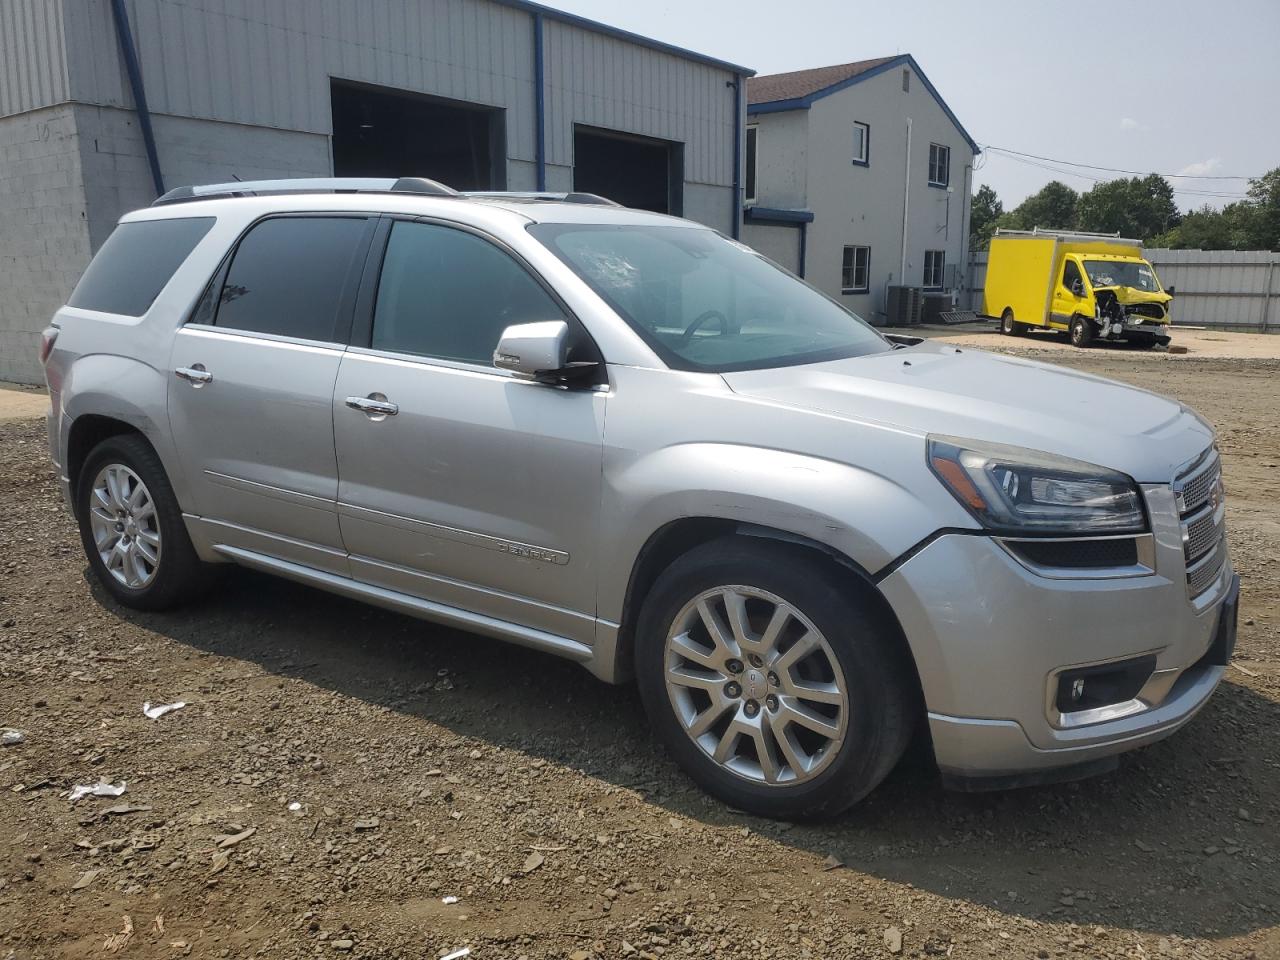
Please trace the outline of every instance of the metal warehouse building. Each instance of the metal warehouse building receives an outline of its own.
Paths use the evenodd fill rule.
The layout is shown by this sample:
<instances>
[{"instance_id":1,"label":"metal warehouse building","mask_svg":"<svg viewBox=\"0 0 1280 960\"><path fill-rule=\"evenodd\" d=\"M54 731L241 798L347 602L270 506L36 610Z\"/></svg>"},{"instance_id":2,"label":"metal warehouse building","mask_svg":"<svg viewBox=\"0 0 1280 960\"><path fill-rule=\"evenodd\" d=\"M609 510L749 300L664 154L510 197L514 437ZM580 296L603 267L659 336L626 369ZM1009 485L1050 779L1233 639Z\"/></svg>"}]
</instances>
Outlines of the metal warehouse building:
<instances>
[{"instance_id":1,"label":"metal warehouse building","mask_svg":"<svg viewBox=\"0 0 1280 960\"><path fill-rule=\"evenodd\" d=\"M599 192L627 205L682 215L738 235L744 78L749 70L520 0L5 0L0 3L0 292L0 379L38 382L37 337L122 213L149 203L164 189L183 184L292 176L430 176L457 188Z\"/></svg>"}]
</instances>

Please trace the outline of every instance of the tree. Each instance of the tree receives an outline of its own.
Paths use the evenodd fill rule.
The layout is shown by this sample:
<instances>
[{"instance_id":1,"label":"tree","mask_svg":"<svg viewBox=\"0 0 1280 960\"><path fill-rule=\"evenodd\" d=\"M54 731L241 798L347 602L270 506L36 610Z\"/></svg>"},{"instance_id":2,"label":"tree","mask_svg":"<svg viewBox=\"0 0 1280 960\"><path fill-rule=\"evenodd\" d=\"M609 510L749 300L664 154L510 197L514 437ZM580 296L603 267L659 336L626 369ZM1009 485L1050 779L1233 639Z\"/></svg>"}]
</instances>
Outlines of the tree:
<instances>
[{"instance_id":1,"label":"tree","mask_svg":"<svg viewBox=\"0 0 1280 960\"><path fill-rule=\"evenodd\" d=\"M1280 166L1259 177L1250 181L1245 204L1246 211L1242 217L1241 228L1249 247L1255 249L1280 250Z\"/></svg>"},{"instance_id":2,"label":"tree","mask_svg":"<svg viewBox=\"0 0 1280 960\"><path fill-rule=\"evenodd\" d=\"M1068 230L1076 227L1076 212L1078 196L1074 190L1057 180L1048 183L1038 192L1028 197L1003 219L999 226L1020 229L1044 228Z\"/></svg>"},{"instance_id":3,"label":"tree","mask_svg":"<svg viewBox=\"0 0 1280 960\"><path fill-rule=\"evenodd\" d=\"M1099 183L1081 196L1077 209L1079 228L1086 231L1107 233L1118 232L1123 236L1146 240L1163 233L1178 225L1180 218L1173 197L1173 188L1162 176L1152 174L1145 177L1123 178Z\"/></svg>"},{"instance_id":4,"label":"tree","mask_svg":"<svg viewBox=\"0 0 1280 960\"><path fill-rule=\"evenodd\" d=\"M988 245L1003 212L1003 205L993 188L983 183L978 189L971 200L970 231L970 245L973 250L985 249Z\"/></svg>"}]
</instances>

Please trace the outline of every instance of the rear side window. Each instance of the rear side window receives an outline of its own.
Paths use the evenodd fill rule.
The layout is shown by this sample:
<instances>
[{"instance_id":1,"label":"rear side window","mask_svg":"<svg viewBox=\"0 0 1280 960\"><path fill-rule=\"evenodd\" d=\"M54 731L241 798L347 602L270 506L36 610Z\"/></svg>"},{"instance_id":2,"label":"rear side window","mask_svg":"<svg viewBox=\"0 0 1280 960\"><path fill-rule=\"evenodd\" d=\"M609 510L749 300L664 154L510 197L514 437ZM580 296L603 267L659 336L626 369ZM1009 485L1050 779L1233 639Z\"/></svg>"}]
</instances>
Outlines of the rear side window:
<instances>
[{"instance_id":1,"label":"rear side window","mask_svg":"<svg viewBox=\"0 0 1280 960\"><path fill-rule=\"evenodd\" d=\"M495 245L465 231L426 223L397 222L392 229L383 263L373 321L372 348L489 365L504 329L510 325L567 318L551 296L519 263Z\"/></svg>"},{"instance_id":2,"label":"rear side window","mask_svg":"<svg viewBox=\"0 0 1280 960\"><path fill-rule=\"evenodd\" d=\"M238 245L219 296L214 325L237 330L321 341L340 340L338 327L343 311L343 293L351 289L354 273L362 266L368 218L316 217L284 217L265 220L250 229Z\"/></svg>"},{"instance_id":3,"label":"rear side window","mask_svg":"<svg viewBox=\"0 0 1280 960\"><path fill-rule=\"evenodd\" d=\"M136 317L144 315L166 284L215 222L215 217L136 221L119 224L94 257L68 301L68 306Z\"/></svg>"}]
</instances>

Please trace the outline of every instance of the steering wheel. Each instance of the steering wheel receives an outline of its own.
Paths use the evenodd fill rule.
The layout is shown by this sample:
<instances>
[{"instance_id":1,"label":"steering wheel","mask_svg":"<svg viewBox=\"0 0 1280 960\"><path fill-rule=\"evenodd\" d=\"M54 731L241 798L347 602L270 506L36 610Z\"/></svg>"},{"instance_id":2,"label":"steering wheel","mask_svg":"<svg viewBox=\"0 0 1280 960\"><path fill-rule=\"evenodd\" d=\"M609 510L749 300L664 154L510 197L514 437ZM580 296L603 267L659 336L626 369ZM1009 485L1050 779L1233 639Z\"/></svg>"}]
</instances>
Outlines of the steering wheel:
<instances>
[{"instance_id":1,"label":"steering wheel","mask_svg":"<svg viewBox=\"0 0 1280 960\"><path fill-rule=\"evenodd\" d=\"M730 327L729 319L720 311L715 309L709 309L697 316L687 327L681 337L682 342L688 342L698 330L708 321L716 318L720 324L721 335L728 334Z\"/></svg>"}]
</instances>

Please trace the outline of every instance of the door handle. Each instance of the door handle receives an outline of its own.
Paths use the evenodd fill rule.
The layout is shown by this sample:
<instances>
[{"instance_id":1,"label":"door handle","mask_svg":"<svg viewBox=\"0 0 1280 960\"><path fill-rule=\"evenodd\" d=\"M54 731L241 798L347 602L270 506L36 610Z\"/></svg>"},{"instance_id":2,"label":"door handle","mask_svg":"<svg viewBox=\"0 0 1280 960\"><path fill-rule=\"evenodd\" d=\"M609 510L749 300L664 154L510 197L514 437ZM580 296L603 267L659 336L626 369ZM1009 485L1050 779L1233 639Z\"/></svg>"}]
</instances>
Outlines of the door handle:
<instances>
[{"instance_id":1,"label":"door handle","mask_svg":"<svg viewBox=\"0 0 1280 960\"><path fill-rule=\"evenodd\" d=\"M388 401L383 394L373 393L366 397L346 397L345 404L350 408L364 412L372 418L379 418L398 415L399 409L398 404Z\"/></svg>"},{"instance_id":2,"label":"door handle","mask_svg":"<svg viewBox=\"0 0 1280 960\"><path fill-rule=\"evenodd\" d=\"M198 387L213 381L213 374L207 371L203 364L198 363L188 367L180 367L175 370L176 376L189 382L194 386Z\"/></svg>"}]
</instances>

